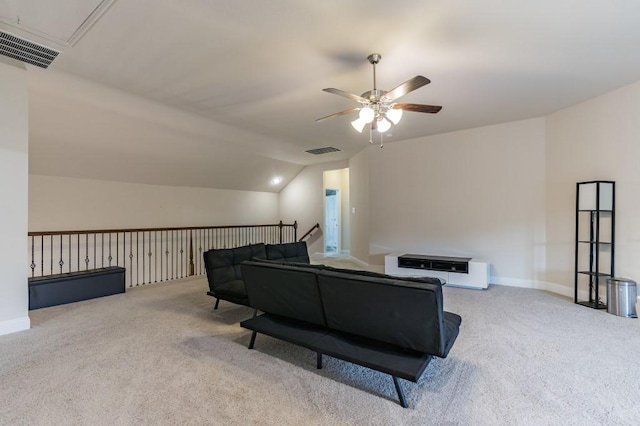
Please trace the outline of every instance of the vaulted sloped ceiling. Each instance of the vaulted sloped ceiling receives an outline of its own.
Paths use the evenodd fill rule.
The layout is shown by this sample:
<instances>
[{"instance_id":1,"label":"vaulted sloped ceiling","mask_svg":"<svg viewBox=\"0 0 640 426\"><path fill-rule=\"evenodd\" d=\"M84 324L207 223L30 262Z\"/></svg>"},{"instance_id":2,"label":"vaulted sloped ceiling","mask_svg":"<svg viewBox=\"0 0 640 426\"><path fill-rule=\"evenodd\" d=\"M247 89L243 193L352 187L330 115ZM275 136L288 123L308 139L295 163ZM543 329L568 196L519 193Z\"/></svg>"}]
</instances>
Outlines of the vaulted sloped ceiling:
<instances>
[{"instance_id":1,"label":"vaulted sloped ceiling","mask_svg":"<svg viewBox=\"0 0 640 426\"><path fill-rule=\"evenodd\" d=\"M63 74L34 70L30 75L30 173L167 185L266 191L278 191L284 183L274 186L269 182L277 175L287 182L303 168L287 154L292 148L277 141L148 100Z\"/></svg>"},{"instance_id":2,"label":"vaulted sloped ceiling","mask_svg":"<svg viewBox=\"0 0 640 426\"><path fill-rule=\"evenodd\" d=\"M257 1L93 0L9 0L0 2L0 28L58 46L62 53L47 71L29 69L31 89L30 172L153 183L278 191L267 182L275 173L284 177L283 185L305 165L348 158L368 145L368 135L354 132L348 115L316 124L313 119L356 106L352 101L322 92L321 88L334 87L358 94L371 89L372 75L366 56L375 51L383 56L377 70L378 87L386 90L420 73L433 82L405 97L404 101L445 106L437 115L407 113L386 137L388 143L444 132L540 116L640 80L640 40L640 2L564 1L543 0L535 2L415 0L388 1L372 0L305 2L290 0ZM315 157L303 151L331 144L344 151Z\"/></svg>"}]
</instances>

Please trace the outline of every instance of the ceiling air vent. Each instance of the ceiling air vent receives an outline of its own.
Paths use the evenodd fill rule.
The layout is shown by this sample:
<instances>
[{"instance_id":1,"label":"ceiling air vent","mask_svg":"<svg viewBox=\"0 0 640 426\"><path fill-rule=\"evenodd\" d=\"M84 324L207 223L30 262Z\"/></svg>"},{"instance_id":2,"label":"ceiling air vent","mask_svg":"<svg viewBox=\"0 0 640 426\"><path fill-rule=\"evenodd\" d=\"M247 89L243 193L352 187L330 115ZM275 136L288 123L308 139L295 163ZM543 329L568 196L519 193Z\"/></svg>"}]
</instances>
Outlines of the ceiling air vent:
<instances>
[{"instance_id":1,"label":"ceiling air vent","mask_svg":"<svg viewBox=\"0 0 640 426\"><path fill-rule=\"evenodd\" d=\"M340 152L341 150L337 148L333 147L322 147L324 148L320 148L308 150L306 152L311 154L318 155L325 154L333 152Z\"/></svg>"},{"instance_id":2,"label":"ceiling air vent","mask_svg":"<svg viewBox=\"0 0 640 426\"><path fill-rule=\"evenodd\" d=\"M22 62L37 66L46 69L50 65L60 52L51 49L28 40L17 37L4 31L0 31L0 54Z\"/></svg>"}]
</instances>

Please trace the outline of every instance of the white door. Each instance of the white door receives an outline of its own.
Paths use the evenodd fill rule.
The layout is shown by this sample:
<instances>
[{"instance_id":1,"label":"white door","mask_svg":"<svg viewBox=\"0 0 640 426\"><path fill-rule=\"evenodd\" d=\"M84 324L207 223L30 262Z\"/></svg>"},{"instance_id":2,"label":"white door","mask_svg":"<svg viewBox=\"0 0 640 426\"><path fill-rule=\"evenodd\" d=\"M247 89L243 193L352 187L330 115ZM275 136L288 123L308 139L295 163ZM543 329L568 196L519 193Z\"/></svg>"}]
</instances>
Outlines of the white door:
<instances>
[{"instance_id":1,"label":"white door","mask_svg":"<svg viewBox=\"0 0 640 426\"><path fill-rule=\"evenodd\" d=\"M335 189L325 189L325 253L339 253L340 251L339 237L340 233L340 207L339 190Z\"/></svg>"}]
</instances>

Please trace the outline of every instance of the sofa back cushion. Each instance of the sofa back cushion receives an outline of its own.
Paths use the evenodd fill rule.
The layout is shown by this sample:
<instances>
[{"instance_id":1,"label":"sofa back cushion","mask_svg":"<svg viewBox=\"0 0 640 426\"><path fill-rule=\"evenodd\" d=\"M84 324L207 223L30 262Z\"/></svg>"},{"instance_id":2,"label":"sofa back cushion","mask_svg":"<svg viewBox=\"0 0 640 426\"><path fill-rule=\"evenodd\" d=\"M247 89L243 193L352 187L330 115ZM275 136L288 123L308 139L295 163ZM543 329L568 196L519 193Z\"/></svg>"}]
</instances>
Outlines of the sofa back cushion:
<instances>
[{"instance_id":1,"label":"sofa back cushion","mask_svg":"<svg viewBox=\"0 0 640 426\"><path fill-rule=\"evenodd\" d=\"M323 270L318 273L319 286L328 327L334 329L391 344L404 348L440 356L445 353L443 322L443 303L441 284L419 283L391 277L372 277L335 271Z\"/></svg>"},{"instance_id":2,"label":"sofa back cushion","mask_svg":"<svg viewBox=\"0 0 640 426\"><path fill-rule=\"evenodd\" d=\"M441 285L445 284L444 280L434 277L396 277L380 273L369 271L350 269L338 268L329 266L325 266L322 268L328 271L341 272L347 274L356 275L375 278L383 278L392 279L410 282L423 283L427 283Z\"/></svg>"},{"instance_id":3,"label":"sofa back cushion","mask_svg":"<svg viewBox=\"0 0 640 426\"><path fill-rule=\"evenodd\" d=\"M259 244L250 245L229 249L216 249L210 250L204 253L205 268L209 284L210 290L215 292L215 286L229 282L243 279L240 264L241 262L255 258L266 258L266 252L265 245L261 243Z\"/></svg>"},{"instance_id":4,"label":"sofa back cushion","mask_svg":"<svg viewBox=\"0 0 640 426\"><path fill-rule=\"evenodd\" d=\"M306 242L301 242L278 244L270 244L266 245L266 258L270 260L276 260L286 262L304 263L309 264L310 260L308 253Z\"/></svg>"},{"instance_id":5,"label":"sofa back cushion","mask_svg":"<svg viewBox=\"0 0 640 426\"><path fill-rule=\"evenodd\" d=\"M320 264L303 263L299 262L294 262L279 260L272 260L266 259L254 258L250 260L260 263L273 264L277 265L297 267L301 267L320 270L328 268L326 265Z\"/></svg>"},{"instance_id":6,"label":"sofa back cushion","mask_svg":"<svg viewBox=\"0 0 640 426\"><path fill-rule=\"evenodd\" d=\"M326 326L319 293L317 279L318 269L304 265L300 267L253 261L242 262L242 272L247 293L249 298L250 306L266 313L282 316L320 325Z\"/></svg>"}]
</instances>

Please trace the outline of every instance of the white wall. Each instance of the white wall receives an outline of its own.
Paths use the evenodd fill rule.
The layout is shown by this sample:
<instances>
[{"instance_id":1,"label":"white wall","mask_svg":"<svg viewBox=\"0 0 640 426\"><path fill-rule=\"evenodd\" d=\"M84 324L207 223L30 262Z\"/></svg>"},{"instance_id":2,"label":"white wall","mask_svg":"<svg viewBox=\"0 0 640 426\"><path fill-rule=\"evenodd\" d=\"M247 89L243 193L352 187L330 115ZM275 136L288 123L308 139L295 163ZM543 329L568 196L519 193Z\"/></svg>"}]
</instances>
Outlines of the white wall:
<instances>
[{"instance_id":1,"label":"white wall","mask_svg":"<svg viewBox=\"0 0 640 426\"><path fill-rule=\"evenodd\" d=\"M350 223L350 256L363 262L369 265L369 211L370 207L369 202L369 168L371 148L364 150L352 157L349 161L349 177L351 218Z\"/></svg>"},{"instance_id":2,"label":"white wall","mask_svg":"<svg viewBox=\"0 0 640 426\"><path fill-rule=\"evenodd\" d=\"M278 193L164 186L35 175L31 175L29 183L29 231L120 228L224 225L267 224L278 223Z\"/></svg>"},{"instance_id":3,"label":"white wall","mask_svg":"<svg viewBox=\"0 0 640 426\"><path fill-rule=\"evenodd\" d=\"M370 222L369 227L370 263L383 264L385 254L398 251L431 254L467 256L484 259L491 264L490 273L492 283L533 286L542 278L545 266L545 124L544 117L386 144L383 149L370 147Z\"/></svg>"},{"instance_id":4,"label":"white wall","mask_svg":"<svg viewBox=\"0 0 640 426\"><path fill-rule=\"evenodd\" d=\"M298 220L298 237L300 237L318 222L324 228L323 220L324 210L324 192L323 173L327 170L344 169L347 165L347 160L336 162L307 166L280 192L279 211L283 221L290 222L294 220ZM323 252L323 240L321 232L317 232L307 241L309 254Z\"/></svg>"},{"instance_id":5,"label":"white wall","mask_svg":"<svg viewBox=\"0 0 640 426\"><path fill-rule=\"evenodd\" d=\"M572 291L574 283L575 194L576 182L591 180L612 180L616 182L616 258L615 275L640 281L640 82L554 113L547 117L546 132L547 145L546 160L547 167L546 186L547 280L562 285Z\"/></svg>"},{"instance_id":6,"label":"white wall","mask_svg":"<svg viewBox=\"0 0 640 426\"><path fill-rule=\"evenodd\" d=\"M27 248L27 202L28 180L28 100L26 72L23 65L12 65L0 59L0 236L0 320L0 335L27 329L31 326L28 315L28 295L26 258Z\"/></svg>"}]
</instances>

